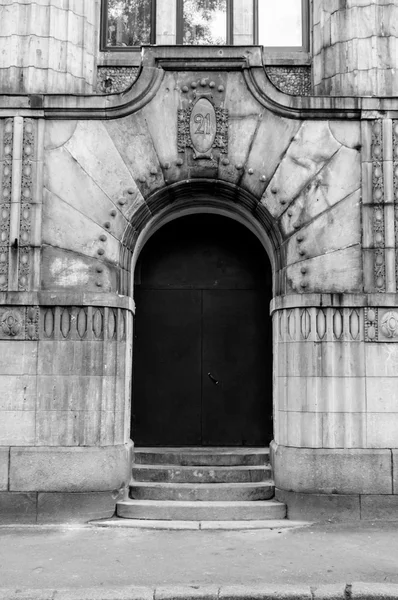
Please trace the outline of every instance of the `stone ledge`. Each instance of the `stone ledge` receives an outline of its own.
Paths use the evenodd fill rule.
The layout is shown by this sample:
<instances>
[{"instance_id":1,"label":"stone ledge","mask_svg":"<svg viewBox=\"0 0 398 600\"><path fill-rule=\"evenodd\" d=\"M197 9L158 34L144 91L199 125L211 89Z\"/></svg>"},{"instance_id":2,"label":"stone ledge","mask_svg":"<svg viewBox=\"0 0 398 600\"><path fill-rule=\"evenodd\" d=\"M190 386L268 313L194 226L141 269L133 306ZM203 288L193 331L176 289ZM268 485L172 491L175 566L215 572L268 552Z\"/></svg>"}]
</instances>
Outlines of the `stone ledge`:
<instances>
[{"instance_id":1,"label":"stone ledge","mask_svg":"<svg viewBox=\"0 0 398 600\"><path fill-rule=\"evenodd\" d=\"M10 490L22 492L97 492L113 490L116 496L129 483L131 471L131 446L127 445L96 447L60 447L54 446L32 447L12 447L10 459Z\"/></svg>"},{"instance_id":2,"label":"stone ledge","mask_svg":"<svg viewBox=\"0 0 398 600\"><path fill-rule=\"evenodd\" d=\"M226 586L219 588L215 586L195 586L183 585L151 587L124 586L108 588L101 587L62 589L10 589L0 588L0 600L50 600L56 596L60 600L208 600L260 600L325 600L343 600L347 598L354 600L382 600L398 598L398 584L393 584L355 582L329 585L289 585L275 584L248 586Z\"/></svg>"},{"instance_id":3,"label":"stone ledge","mask_svg":"<svg viewBox=\"0 0 398 600\"><path fill-rule=\"evenodd\" d=\"M271 452L271 459L276 487L287 492L292 492L305 494L338 495L364 495L372 494L389 495L393 494L392 469L392 454L390 449L345 449L303 448L282 446L273 441L270 446Z\"/></svg>"}]
</instances>

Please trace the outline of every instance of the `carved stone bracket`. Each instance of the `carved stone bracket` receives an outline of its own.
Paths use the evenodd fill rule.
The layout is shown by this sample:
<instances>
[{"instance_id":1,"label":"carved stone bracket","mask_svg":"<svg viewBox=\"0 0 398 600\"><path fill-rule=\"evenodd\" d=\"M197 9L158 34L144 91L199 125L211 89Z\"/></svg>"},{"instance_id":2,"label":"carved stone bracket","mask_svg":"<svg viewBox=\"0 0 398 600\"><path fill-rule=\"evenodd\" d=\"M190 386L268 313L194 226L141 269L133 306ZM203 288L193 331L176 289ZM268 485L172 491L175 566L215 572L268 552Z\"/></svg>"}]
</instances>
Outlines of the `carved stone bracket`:
<instances>
[{"instance_id":1,"label":"carved stone bracket","mask_svg":"<svg viewBox=\"0 0 398 600\"><path fill-rule=\"evenodd\" d=\"M39 332L39 308L36 306L0 306L0 339L5 340L37 340Z\"/></svg>"},{"instance_id":2,"label":"carved stone bracket","mask_svg":"<svg viewBox=\"0 0 398 600\"><path fill-rule=\"evenodd\" d=\"M4 160L3 165L3 172L1 186L0 209L0 291L6 291L8 287L8 266L9 246L10 224L11 195L12 183L12 163L13 141L13 118L4 120L3 151Z\"/></svg>"},{"instance_id":3,"label":"carved stone bracket","mask_svg":"<svg viewBox=\"0 0 398 600\"><path fill-rule=\"evenodd\" d=\"M385 246L384 190L383 163L383 129L381 120L376 120L373 125L372 130L372 144L371 148L372 160L372 176L373 198L374 205L373 212L373 241L375 249L374 264L374 284L376 292L386 292L386 286Z\"/></svg>"},{"instance_id":4,"label":"carved stone bracket","mask_svg":"<svg viewBox=\"0 0 398 600\"><path fill-rule=\"evenodd\" d=\"M398 311L392 308L386 308L373 307L365 309L365 342L398 342Z\"/></svg>"}]
</instances>

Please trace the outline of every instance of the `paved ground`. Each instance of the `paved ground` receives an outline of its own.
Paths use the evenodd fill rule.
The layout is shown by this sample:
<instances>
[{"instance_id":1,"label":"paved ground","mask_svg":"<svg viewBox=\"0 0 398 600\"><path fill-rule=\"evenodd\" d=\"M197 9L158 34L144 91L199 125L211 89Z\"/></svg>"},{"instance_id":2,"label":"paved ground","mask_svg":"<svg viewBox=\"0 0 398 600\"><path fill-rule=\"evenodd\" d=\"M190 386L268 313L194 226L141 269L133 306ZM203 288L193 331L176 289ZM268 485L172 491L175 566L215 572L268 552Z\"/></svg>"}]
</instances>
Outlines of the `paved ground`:
<instances>
[{"instance_id":1,"label":"paved ground","mask_svg":"<svg viewBox=\"0 0 398 600\"><path fill-rule=\"evenodd\" d=\"M68 588L102 586L156 586L178 584L207 585L305 584L310 585L358 581L384 583L398 583L398 522L367 522L351 524L326 523L287 530L219 531L149 531L145 530L59 527L0 527L0 588Z\"/></svg>"}]
</instances>

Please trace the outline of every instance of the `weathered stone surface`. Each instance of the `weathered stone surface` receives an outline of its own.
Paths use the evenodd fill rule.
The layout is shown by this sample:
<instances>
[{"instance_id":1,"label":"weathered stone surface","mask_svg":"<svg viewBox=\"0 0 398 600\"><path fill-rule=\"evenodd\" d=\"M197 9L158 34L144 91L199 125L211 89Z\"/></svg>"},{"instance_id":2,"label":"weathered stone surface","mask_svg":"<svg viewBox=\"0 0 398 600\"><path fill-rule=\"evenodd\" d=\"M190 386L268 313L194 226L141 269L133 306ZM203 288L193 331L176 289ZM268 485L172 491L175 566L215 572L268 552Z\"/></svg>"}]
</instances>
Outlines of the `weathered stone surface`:
<instances>
[{"instance_id":1,"label":"weathered stone surface","mask_svg":"<svg viewBox=\"0 0 398 600\"><path fill-rule=\"evenodd\" d=\"M0 524L27 524L36 523L37 493L32 493L0 492Z\"/></svg>"},{"instance_id":2,"label":"weathered stone surface","mask_svg":"<svg viewBox=\"0 0 398 600\"><path fill-rule=\"evenodd\" d=\"M63 493L38 493L37 518L37 523L84 523L96 519L109 518L113 516L115 511L116 500L113 493L109 492Z\"/></svg>"},{"instance_id":3,"label":"weathered stone surface","mask_svg":"<svg viewBox=\"0 0 398 600\"><path fill-rule=\"evenodd\" d=\"M9 447L0 447L0 490L8 490L8 478L9 456Z\"/></svg>"},{"instance_id":4,"label":"weathered stone surface","mask_svg":"<svg viewBox=\"0 0 398 600\"><path fill-rule=\"evenodd\" d=\"M106 178L107 174L99 159L90 153L90 145L95 143L99 145L104 143L90 139L90 132L86 132L84 146L88 145L88 149L79 153L71 140L61 148L52 151L46 155L45 170L45 186L51 193L53 197L51 207L54 203L54 196L62 200L81 214L93 221L103 229L102 233L109 238L113 236L119 237L126 228L127 222L112 200L125 185L126 179L117 185L115 183L115 191L110 197L102 190L101 185L105 188L101 174ZM72 155L67 149L68 145L74 150ZM120 167L116 172L116 177L121 176ZM109 175L109 185L113 184ZM79 223L79 218L76 214L75 218ZM78 158L84 163L80 164ZM106 228L105 223L110 223Z\"/></svg>"},{"instance_id":5,"label":"weathered stone surface","mask_svg":"<svg viewBox=\"0 0 398 600\"><path fill-rule=\"evenodd\" d=\"M338 151L341 146L332 135L327 122L305 121L294 136L288 149L270 182L261 200L273 216L279 217L290 203L322 168L326 162Z\"/></svg>"},{"instance_id":6,"label":"weathered stone surface","mask_svg":"<svg viewBox=\"0 0 398 600\"><path fill-rule=\"evenodd\" d=\"M0 416L0 445L10 446L11 445L31 445L35 443L35 410L23 411L19 410L17 411L1 411Z\"/></svg>"},{"instance_id":7,"label":"weathered stone surface","mask_svg":"<svg viewBox=\"0 0 398 600\"><path fill-rule=\"evenodd\" d=\"M58 247L92 257L99 257L99 250L103 259L115 262L119 259L119 243L103 226L106 221L97 223L89 216L85 216L79 210L47 190L43 206L43 243ZM105 243L100 239L104 234L107 238Z\"/></svg>"},{"instance_id":8,"label":"weathered stone surface","mask_svg":"<svg viewBox=\"0 0 398 600\"><path fill-rule=\"evenodd\" d=\"M360 519L360 499L359 495L326 494L304 493L299 493L283 490L276 488L276 499L287 504L287 514L288 518L293 520L297 519L313 521L332 520L348 521Z\"/></svg>"},{"instance_id":9,"label":"weathered stone surface","mask_svg":"<svg viewBox=\"0 0 398 600\"><path fill-rule=\"evenodd\" d=\"M34 410L36 405L36 376L30 375L24 375L17 378L12 375L5 376L0 374L0 411L18 411L20 410L25 411Z\"/></svg>"},{"instance_id":10,"label":"weathered stone surface","mask_svg":"<svg viewBox=\"0 0 398 600\"><path fill-rule=\"evenodd\" d=\"M44 447L12 448L10 462L10 490L15 491L72 492L82 492L118 490L128 483L130 476L130 449L128 445L101 448L75 447L68 448L60 447Z\"/></svg>"},{"instance_id":11,"label":"weathered stone surface","mask_svg":"<svg viewBox=\"0 0 398 600\"><path fill-rule=\"evenodd\" d=\"M281 219L282 229L285 235L290 234L321 214L328 210L341 201L348 202L351 193L351 198L356 198L359 208L360 196L360 157L358 152L343 147L336 154L310 182L295 200L290 204L289 208L283 215ZM354 231L360 231L359 216L355 215ZM321 224L317 221L310 224L317 229ZM338 213L334 213L334 218L339 219ZM339 225L345 225L343 220Z\"/></svg>"},{"instance_id":12,"label":"weathered stone surface","mask_svg":"<svg viewBox=\"0 0 398 600\"><path fill-rule=\"evenodd\" d=\"M291 148L291 140L297 135L299 135L300 122L290 119L285 119L263 110L246 162L244 173L240 183L242 187L247 189L252 192L255 196L260 197L270 180L274 180L273 175L288 147Z\"/></svg>"},{"instance_id":13,"label":"weathered stone surface","mask_svg":"<svg viewBox=\"0 0 398 600\"><path fill-rule=\"evenodd\" d=\"M1 53L3 57L1 73L2 91L12 93L82 93L92 91L94 76L94 58L96 51L95 46L97 38L95 34L96 16L99 7L98 0L90 3L78 12L72 7L53 2L49 5L42 3L27 4L18 0L4 6L2 12L3 36L0 42Z\"/></svg>"},{"instance_id":14,"label":"weathered stone surface","mask_svg":"<svg viewBox=\"0 0 398 600\"><path fill-rule=\"evenodd\" d=\"M209 585L200 587L188 586L157 586L154 593L154 600L199 600L203 599L208 600L217 600L219 596L219 587L215 585Z\"/></svg>"},{"instance_id":15,"label":"weathered stone surface","mask_svg":"<svg viewBox=\"0 0 398 600\"><path fill-rule=\"evenodd\" d=\"M391 450L341 449L330 450L326 449L291 448L275 445L273 453L273 463L275 484L278 489L308 494L392 494Z\"/></svg>"},{"instance_id":16,"label":"weathered stone surface","mask_svg":"<svg viewBox=\"0 0 398 600\"><path fill-rule=\"evenodd\" d=\"M326 289L331 293L358 292L362 291L362 276L361 272L362 258L361 248L358 243L357 245L305 260L303 260L287 267L286 274L288 281L288 287L289 291L300 292L304 291L307 292L323 293Z\"/></svg>"},{"instance_id":17,"label":"weathered stone surface","mask_svg":"<svg viewBox=\"0 0 398 600\"><path fill-rule=\"evenodd\" d=\"M79 121L69 120L58 121L56 120L45 120L45 126L44 149L48 151L54 149L62 147L73 135Z\"/></svg>"},{"instance_id":18,"label":"weathered stone surface","mask_svg":"<svg viewBox=\"0 0 398 600\"><path fill-rule=\"evenodd\" d=\"M333 342L325 342L321 344L314 344L310 342L305 341L280 344L278 348L278 372L280 376L294 377L363 377L365 374L365 362L364 358L365 350L364 345L360 343L344 342L337 343Z\"/></svg>"},{"instance_id":19,"label":"weathered stone surface","mask_svg":"<svg viewBox=\"0 0 398 600\"><path fill-rule=\"evenodd\" d=\"M398 495L361 495L361 519L366 520L396 520L396 516L398 508Z\"/></svg>"},{"instance_id":20,"label":"weathered stone surface","mask_svg":"<svg viewBox=\"0 0 398 600\"><path fill-rule=\"evenodd\" d=\"M285 585L275 584L270 586L260 585L252 585L249 587L241 585L224 586L220 588L219 596L220 600L236 600L240 599L245 600L258 600L262 599L273 600L287 598L293 593L295 600L311 600L312 596L311 591L307 586L294 585L294 589Z\"/></svg>"},{"instance_id":21,"label":"weathered stone surface","mask_svg":"<svg viewBox=\"0 0 398 600\"><path fill-rule=\"evenodd\" d=\"M359 244L361 239L360 216L360 189L358 191L336 205L313 221L290 238L287 243L287 265L300 261L333 252L340 249ZM288 217L290 232L301 225L301 215L296 213L296 207L291 207L292 216Z\"/></svg>"},{"instance_id":22,"label":"weathered stone surface","mask_svg":"<svg viewBox=\"0 0 398 600\"><path fill-rule=\"evenodd\" d=\"M398 438L397 434L398 428L398 412L392 412L388 413L367 413L367 446L370 448L398 448Z\"/></svg>"},{"instance_id":23,"label":"weathered stone surface","mask_svg":"<svg viewBox=\"0 0 398 600\"><path fill-rule=\"evenodd\" d=\"M327 377L300 377L288 375L278 378L276 385L277 394L276 399L276 406L281 410L292 411L342 413L352 413L365 412L367 408L365 382L365 377L354 377L350 376L336 377L332 375Z\"/></svg>"},{"instance_id":24,"label":"weathered stone surface","mask_svg":"<svg viewBox=\"0 0 398 600\"><path fill-rule=\"evenodd\" d=\"M137 184L142 194L146 197L149 193L154 191L164 185L164 179L158 157L155 150L153 141L148 128L148 125L142 113L137 113L119 120L106 121L105 125L121 157Z\"/></svg>"},{"instance_id":25,"label":"weathered stone surface","mask_svg":"<svg viewBox=\"0 0 398 600\"><path fill-rule=\"evenodd\" d=\"M1 365L2 375L20 376L23 375L36 375L37 355L37 343L32 341L4 341L0 340L0 355L2 359Z\"/></svg>"}]
</instances>

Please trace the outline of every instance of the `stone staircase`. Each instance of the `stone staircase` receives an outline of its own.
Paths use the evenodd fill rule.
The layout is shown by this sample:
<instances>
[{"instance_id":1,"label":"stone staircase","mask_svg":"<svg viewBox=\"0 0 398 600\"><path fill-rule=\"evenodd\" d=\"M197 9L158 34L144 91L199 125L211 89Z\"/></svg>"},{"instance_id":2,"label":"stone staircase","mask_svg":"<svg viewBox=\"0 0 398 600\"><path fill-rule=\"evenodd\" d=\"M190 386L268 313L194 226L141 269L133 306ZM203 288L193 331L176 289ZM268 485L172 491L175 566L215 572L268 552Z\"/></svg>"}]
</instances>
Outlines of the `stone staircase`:
<instances>
[{"instance_id":1,"label":"stone staircase","mask_svg":"<svg viewBox=\"0 0 398 600\"><path fill-rule=\"evenodd\" d=\"M117 502L117 516L126 519L162 521L262 521L285 519L286 514L285 505L272 499L274 495L274 486L268 448L143 448L134 450L134 462L128 500Z\"/></svg>"}]
</instances>

